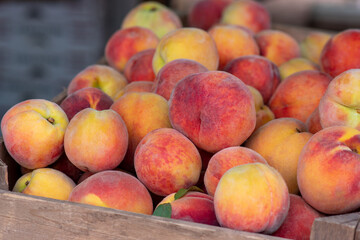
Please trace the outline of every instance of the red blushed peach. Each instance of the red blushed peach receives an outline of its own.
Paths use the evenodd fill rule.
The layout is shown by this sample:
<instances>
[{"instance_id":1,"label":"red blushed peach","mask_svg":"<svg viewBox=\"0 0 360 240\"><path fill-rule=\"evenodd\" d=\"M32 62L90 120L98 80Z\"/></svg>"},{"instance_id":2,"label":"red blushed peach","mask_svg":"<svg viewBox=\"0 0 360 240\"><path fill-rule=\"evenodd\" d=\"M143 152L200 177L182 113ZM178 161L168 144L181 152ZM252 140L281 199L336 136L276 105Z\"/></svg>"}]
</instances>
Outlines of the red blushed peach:
<instances>
[{"instance_id":1,"label":"red blushed peach","mask_svg":"<svg viewBox=\"0 0 360 240\"><path fill-rule=\"evenodd\" d=\"M65 152L70 161L77 167L84 172L88 171L92 172L96 172L113 169L119 165L125 156L128 144L128 134L125 123L119 115L114 110L105 110L99 111L89 108L87 108L76 114L69 124L65 133L64 144Z\"/></svg>"},{"instance_id":2,"label":"red blushed peach","mask_svg":"<svg viewBox=\"0 0 360 240\"><path fill-rule=\"evenodd\" d=\"M321 100L319 106L319 110L321 126L324 128L332 126L348 126L360 130L360 69L354 69L343 72L332 80L327 89L325 94Z\"/></svg>"},{"instance_id":3,"label":"red blushed peach","mask_svg":"<svg viewBox=\"0 0 360 240\"><path fill-rule=\"evenodd\" d=\"M153 93L148 93L132 92L124 95L115 102L111 107L111 109L118 113L125 122L129 135L129 146L122 167L127 170L133 170L134 163L133 162L135 150L137 146L143 137L150 132L156 129L163 128L172 128L169 119L169 109L168 102L162 97Z\"/></svg>"},{"instance_id":4,"label":"red blushed peach","mask_svg":"<svg viewBox=\"0 0 360 240\"><path fill-rule=\"evenodd\" d=\"M78 182L79 179L83 172L70 162L65 153L60 156L60 157L56 162L49 166L49 168L52 168L62 172L72 179L74 182Z\"/></svg>"},{"instance_id":5,"label":"red blushed peach","mask_svg":"<svg viewBox=\"0 0 360 240\"><path fill-rule=\"evenodd\" d=\"M272 234L272 236L275 236L289 239L300 240L309 240L313 223L315 219L322 216L322 215L310 206L299 196L290 193L290 205L288 213L286 218L281 226L277 231Z\"/></svg>"},{"instance_id":6,"label":"red blushed peach","mask_svg":"<svg viewBox=\"0 0 360 240\"><path fill-rule=\"evenodd\" d=\"M69 197L69 201L98 206L112 208L132 212L151 215L153 210L153 204L149 192L139 180L129 174L119 171L112 171L108 170L97 173L89 177L74 188Z\"/></svg>"},{"instance_id":7,"label":"red blushed peach","mask_svg":"<svg viewBox=\"0 0 360 240\"><path fill-rule=\"evenodd\" d=\"M293 74L301 71L312 70L319 70L317 66L315 64L308 60L304 58L294 58L282 64L279 68L280 75L282 80Z\"/></svg>"},{"instance_id":8,"label":"red blushed peach","mask_svg":"<svg viewBox=\"0 0 360 240\"><path fill-rule=\"evenodd\" d=\"M86 87L88 88L83 88L69 95L61 102L60 106L64 111L70 121L76 113L86 108L92 108L98 110L102 110L109 109L113 102L112 98L99 89L91 87Z\"/></svg>"},{"instance_id":9,"label":"red blushed peach","mask_svg":"<svg viewBox=\"0 0 360 240\"><path fill-rule=\"evenodd\" d=\"M320 65L320 59L321 53L324 47L327 42L331 37L331 35L323 32L317 32L313 31L315 32L311 32L300 42L301 54L303 57L308 59L314 63L318 65Z\"/></svg>"},{"instance_id":10,"label":"red blushed peach","mask_svg":"<svg viewBox=\"0 0 360 240\"><path fill-rule=\"evenodd\" d=\"M307 126L309 132L313 134L314 134L319 131L323 129L321 125L320 118L319 108L316 108L313 113L309 116L306 122L306 126Z\"/></svg>"},{"instance_id":11,"label":"red blushed peach","mask_svg":"<svg viewBox=\"0 0 360 240\"><path fill-rule=\"evenodd\" d=\"M114 101L116 101L125 94L131 92L152 92L152 91L154 84L153 82L145 81L138 81L130 83L123 88L123 89L116 93L115 98L114 96Z\"/></svg>"},{"instance_id":12,"label":"red blushed peach","mask_svg":"<svg viewBox=\"0 0 360 240\"><path fill-rule=\"evenodd\" d=\"M213 156L210 160L208 167L205 173L204 180L205 186L207 191L210 196L214 196L215 191L219 181L225 172L231 168L239 165L258 162L262 163L267 164L265 159L261 155L254 151L250 149L242 147L230 147L220 151L213 155Z\"/></svg>"},{"instance_id":13,"label":"red blushed peach","mask_svg":"<svg viewBox=\"0 0 360 240\"><path fill-rule=\"evenodd\" d=\"M360 53L360 29L350 29L341 32L332 37L326 44L323 49L321 53L320 62L323 71L329 74L333 77L335 77L347 70L360 68L360 60L358 57Z\"/></svg>"},{"instance_id":14,"label":"red blushed peach","mask_svg":"<svg viewBox=\"0 0 360 240\"><path fill-rule=\"evenodd\" d=\"M245 30L238 26L230 25L216 25L209 30L209 34L213 37L217 47L219 55L219 69L221 70L232 60L239 57L247 55L259 55L259 48L252 34L250 34Z\"/></svg>"},{"instance_id":15,"label":"red blushed peach","mask_svg":"<svg viewBox=\"0 0 360 240\"><path fill-rule=\"evenodd\" d=\"M227 6L224 10L222 14L221 23L227 24L238 25L246 27L250 29L255 33L270 28L271 24L271 18L269 13L265 7L259 3L255 1L247 0L238 0L240 1L235 1Z\"/></svg>"},{"instance_id":16,"label":"red blushed peach","mask_svg":"<svg viewBox=\"0 0 360 240\"><path fill-rule=\"evenodd\" d=\"M137 53L130 58L126 64L124 68L124 74L127 79L129 83L136 81L148 81L153 82L155 78L155 75L152 66L152 61L155 51L155 49L149 49Z\"/></svg>"},{"instance_id":17,"label":"red blushed peach","mask_svg":"<svg viewBox=\"0 0 360 240\"><path fill-rule=\"evenodd\" d=\"M127 82L126 78L123 75L112 68L104 65L92 65L87 67L75 76L71 81L68 86L67 95L74 93L74 92L83 88L90 87L98 88L108 95L113 98L116 93L126 86Z\"/></svg>"},{"instance_id":18,"label":"red blushed peach","mask_svg":"<svg viewBox=\"0 0 360 240\"><path fill-rule=\"evenodd\" d=\"M256 34L255 37L260 49L260 55L264 56L273 62L278 66L290 60L291 59L300 57L300 48L298 43L293 37L286 33L278 30L265 30Z\"/></svg>"},{"instance_id":19,"label":"red blushed peach","mask_svg":"<svg viewBox=\"0 0 360 240\"><path fill-rule=\"evenodd\" d=\"M255 232L262 232L268 234L275 232L282 224L288 212L289 206L289 195L288 190L284 181L280 174L274 168L262 163L250 163L233 167L226 172L221 178L216 189L214 200L215 211L218 222L223 227L244 231Z\"/></svg>"},{"instance_id":20,"label":"red blushed peach","mask_svg":"<svg viewBox=\"0 0 360 240\"><path fill-rule=\"evenodd\" d=\"M228 72L236 76L246 84L255 88L260 92L263 98L264 103L267 103L270 98L275 91L280 82L280 74L277 66L265 57L257 56L245 56L233 60L225 67L224 71Z\"/></svg>"},{"instance_id":21,"label":"red blushed peach","mask_svg":"<svg viewBox=\"0 0 360 240\"><path fill-rule=\"evenodd\" d=\"M200 155L193 143L179 132L170 128L161 128L153 131L146 135L137 146L134 159L135 170L138 178L151 192L161 196L165 196L175 192L182 188L188 188L196 184L199 178L201 169L201 160Z\"/></svg>"},{"instance_id":22,"label":"red blushed peach","mask_svg":"<svg viewBox=\"0 0 360 240\"><path fill-rule=\"evenodd\" d=\"M105 56L107 61L109 65L121 72L124 70L126 64L133 55L144 50L151 49L156 47L159 41L158 37L150 30L142 27L131 27L129 28L121 29L115 32L110 38L106 44L105 49Z\"/></svg>"},{"instance_id":23,"label":"red blushed peach","mask_svg":"<svg viewBox=\"0 0 360 240\"><path fill-rule=\"evenodd\" d=\"M164 66L159 72L156 76L154 83L154 92L162 96L167 100L169 100L171 94L176 84L185 77L191 74L197 73L204 72L208 71L203 65L195 61L187 59L178 59L165 64Z\"/></svg>"},{"instance_id":24,"label":"red blushed peach","mask_svg":"<svg viewBox=\"0 0 360 240\"><path fill-rule=\"evenodd\" d=\"M305 146L299 158L297 174L297 178L301 194L305 201L317 210L327 214L339 214L354 211L360 207L360 188L359 184L360 178L360 131L349 127L340 126L326 128L316 133Z\"/></svg>"},{"instance_id":25,"label":"red blushed peach","mask_svg":"<svg viewBox=\"0 0 360 240\"><path fill-rule=\"evenodd\" d=\"M276 118L289 117L299 119L305 123L308 118L317 107L327 88L332 79L328 74L319 71L309 70L296 73L283 80L274 93L269 102L269 106Z\"/></svg>"},{"instance_id":26,"label":"red blushed peach","mask_svg":"<svg viewBox=\"0 0 360 240\"><path fill-rule=\"evenodd\" d=\"M5 146L7 150L14 160L20 165L26 168L31 169L45 167L55 162L63 152L64 136L69 121L64 111L55 103L42 99L30 99L16 104L5 113L1 121L1 130Z\"/></svg>"},{"instance_id":27,"label":"red blushed peach","mask_svg":"<svg viewBox=\"0 0 360 240\"><path fill-rule=\"evenodd\" d=\"M206 194L199 192L187 192L184 196L180 198L175 200L175 193L173 193L164 198L158 205L158 206L162 204L169 203L171 204L171 218L176 219L192 222L200 223L217 226L219 225L216 218L214 207L213 198Z\"/></svg>"},{"instance_id":28,"label":"red blushed peach","mask_svg":"<svg viewBox=\"0 0 360 240\"><path fill-rule=\"evenodd\" d=\"M175 87L169 101L170 111L170 120L173 127L192 140L197 147L209 152L216 152L227 147L240 145L250 136L254 129L256 124L256 114L254 100L250 91L244 83L236 77L228 73L219 71L211 71L207 72L190 75L179 82Z\"/></svg>"}]
</instances>

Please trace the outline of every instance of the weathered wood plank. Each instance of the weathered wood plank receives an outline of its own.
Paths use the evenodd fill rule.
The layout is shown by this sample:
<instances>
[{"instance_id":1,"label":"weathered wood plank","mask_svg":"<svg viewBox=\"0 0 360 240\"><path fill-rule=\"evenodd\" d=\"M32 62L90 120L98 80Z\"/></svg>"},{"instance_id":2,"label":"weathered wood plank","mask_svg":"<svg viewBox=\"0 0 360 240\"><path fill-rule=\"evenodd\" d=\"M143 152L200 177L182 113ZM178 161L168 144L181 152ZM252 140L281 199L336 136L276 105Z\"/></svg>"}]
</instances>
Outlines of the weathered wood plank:
<instances>
[{"instance_id":1,"label":"weathered wood plank","mask_svg":"<svg viewBox=\"0 0 360 240\"><path fill-rule=\"evenodd\" d=\"M9 189L8 186L8 175L7 166L1 159L0 157L0 189L4 190L8 190Z\"/></svg>"},{"instance_id":2,"label":"weathered wood plank","mask_svg":"<svg viewBox=\"0 0 360 240\"><path fill-rule=\"evenodd\" d=\"M2 138L0 136L0 159L5 166L6 164L6 169L7 169L6 173L2 172L0 170L0 179L6 179L6 183L7 185L6 190L8 189L12 189L12 188L17 180L21 175L20 168L18 164L13 160L9 154L6 149Z\"/></svg>"},{"instance_id":3,"label":"weathered wood plank","mask_svg":"<svg viewBox=\"0 0 360 240\"><path fill-rule=\"evenodd\" d=\"M347 240L354 239L357 226L360 219L360 213L356 212L358 213L353 213L326 217L315 219L312 229L310 240L335 240L342 239Z\"/></svg>"},{"instance_id":4,"label":"weathered wood plank","mask_svg":"<svg viewBox=\"0 0 360 240\"><path fill-rule=\"evenodd\" d=\"M24 237L34 239L52 239L85 239L89 240L126 239L134 239L181 240L185 239L189 240L232 239L242 240L283 239L265 235L250 233L223 228L158 217L150 216L88 205L31 196L0 190L0 239L23 239Z\"/></svg>"}]
</instances>

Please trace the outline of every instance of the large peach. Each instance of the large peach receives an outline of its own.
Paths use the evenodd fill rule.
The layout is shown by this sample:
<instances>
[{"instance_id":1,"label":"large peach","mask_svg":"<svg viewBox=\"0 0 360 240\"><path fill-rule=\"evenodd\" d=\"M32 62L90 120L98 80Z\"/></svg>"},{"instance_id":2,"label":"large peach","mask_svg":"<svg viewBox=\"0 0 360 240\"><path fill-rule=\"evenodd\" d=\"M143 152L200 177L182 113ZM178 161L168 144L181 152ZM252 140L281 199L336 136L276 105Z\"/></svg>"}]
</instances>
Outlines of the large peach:
<instances>
[{"instance_id":1,"label":"large peach","mask_svg":"<svg viewBox=\"0 0 360 240\"><path fill-rule=\"evenodd\" d=\"M217 47L219 55L219 69L221 70L232 60L239 57L249 55L259 55L260 51L258 46L252 34L249 33L241 27L233 25L216 25L209 30L209 34L213 37Z\"/></svg>"},{"instance_id":2,"label":"large peach","mask_svg":"<svg viewBox=\"0 0 360 240\"><path fill-rule=\"evenodd\" d=\"M114 110L106 110L98 111L94 109L88 108L77 113L69 124L66 130L64 140L65 153L72 163L81 170L85 172L87 171L96 172L113 169L119 165L125 156L128 144L128 134L125 123L119 115Z\"/></svg>"},{"instance_id":3,"label":"large peach","mask_svg":"<svg viewBox=\"0 0 360 240\"><path fill-rule=\"evenodd\" d=\"M116 209L143 214L151 215L153 210L153 203L150 194L143 184L136 178L124 172L111 170L107 170L94 174L86 179L74 188L69 197L69 201Z\"/></svg>"},{"instance_id":4,"label":"large peach","mask_svg":"<svg viewBox=\"0 0 360 240\"><path fill-rule=\"evenodd\" d=\"M234 75L240 79L246 84L255 88L260 92L265 103L267 103L278 86L280 82L280 74L277 66L265 57L259 56L245 56L233 60L225 67L224 71L228 72Z\"/></svg>"},{"instance_id":5,"label":"large peach","mask_svg":"<svg viewBox=\"0 0 360 240\"><path fill-rule=\"evenodd\" d=\"M168 128L163 128L152 131L145 136L137 146L134 159L134 163L137 176L142 183L153 193L161 196L165 196L178 191L182 188L188 188L196 184L199 178L201 169L201 159L198 151L192 142L183 135L174 129Z\"/></svg>"},{"instance_id":6,"label":"large peach","mask_svg":"<svg viewBox=\"0 0 360 240\"><path fill-rule=\"evenodd\" d=\"M149 81L153 82L155 78L155 75L152 66L152 61L155 51L155 49L149 49L137 53L130 58L126 64L124 68L124 74L127 79L129 83L136 81Z\"/></svg>"},{"instance_id":7,"label":"large peach","mask_svg":"<svg viewBox=\"0 0 360 240\"><path fill-rule=\"evenodd\" d=\"M301 71L312 70L319 70L317 66L312 62L311 61L304 58L294 58L284 63L279 66L279 70L282 81L283 80L289 76L293 74Z\"/></svg>"},{"instance_id":8,"label":"large peach","mask_svg":"<svg viewBox=\"0 0 360 240\"><path fill-rule=\"evenodd\" d=\"M320 122L322 127L324 128L332 126L347 126L355 128L360 130L360 69L353 69L344 72L333 79L329 85L323 97L320 102L319 106Z\"/></svg>"},{"instance_id":9,"label":"large peach","mask_svg":"<svg viewBox=\"0 0 360 240\"><path fill-rule=\"evenodd\" d=\"M176 84L185 77L191 74L197 73L204 72L208 71L206 67L199 63L195 61L187 59L176 59L164 65L164 66L158 73L154 82L154 87L153 91L157 94L162 95L165 99L169 100L171 94Z\"/></svg>"},{"instance_id":10,"label":"large peach","mask_svg":"<svg viewBox=\"0 0 360 240\"><path fill-rule=\"evenodd\" d=\"M204 181L207 192L210 196L214 196L215 191L219 181L226 171L233 167L244 164L259 162L262 163L267 164L265 159L261 155L249 148L241 147L235 146L237 147L232 147L226 148L218 152L212 156L210 160L204 176Z\"/></svg>"},{"instance_id":11,"label":"large peach","mask_svg":"<svg viewBox=\"0 0 360 240\"><path fill-rule=\"evenodd\" d=\"M236 77L228 73L219 71L211 71L207 72L190 75L179 82L175 87L169 101L170 111L170 120L173 127L192 140L197 147L209 152L216 152L227 147L240 145L250 136L254 129L256 124L256 112L253 98L250 91L244 83Z\"/></svg>"},{"instance_id":12,"label":"large peach","mask_svg":"<svg viewBox=\"0 0 360 240\"><path fill-rule=\"evenodd\" d=\"M346 126L335 126L326 128L316 133L305 146L299 158L297 177L300 191L302 196L306 202L319 211L328 214L338 214L350 212L360 207L360 188L359 184L360 178L360 131Z\"/></svg>"},{"instance_id":13,"label":"large peach","mask_svg":"<svg viewBox=\"0 0 360 240\"><path fill-rule=\"evenodd\" d=\"M250 163L233 167L226 172L221 178L216 189L214 200L215 211L218 221L221 226L243 231L256 232L261 232L269 234L275 232L283 222L288 212L289 206L289 195L288 190L284 181L280 174L274 168L262 163Z\"/></svg>"},{"instance_id":14,"label":"large peach","mask_svg":"<svg viewBox=\"0 0 360 240\"><path fill-rule=\"evenodd\" d=\"M245 146L259 153L263 157L264 157L268 164L276 169L283 177L288 187L290 193L298 193L297 176L297 168L299 156L304 146L309 140L311 138L312 134L308 132L304 123L296 119L290 118L279 118L271 121L259 128L246 142Z\"/></svg>"},{"instance_id":15,"label":"large peach","mask_svg":"<svg viewBox=\"0 0 360 240\"><path fill-rule=\"evenodd\" d=\"M129 134L129 144L127 154L122 165L126 170L133 170L134 153L137 146L143 137L150 132L156 129L163 128L172 128L169 119L169 109L168 102L162 97L154 93L136 92L131 92L124 95L115 102L111 107L111 109L117 112L121 116L125 123Z\"/></svg>"},{"instance_id":16,"label":"large peach","mask_svg":"<svg viewBox=\"0 0 360 240\"><path fill-rule=\"evenodd\" d=\"M274 93L269 102L269 106L276 118L289 117L299 119L305 123L308 118L317 107L327 88L332 79L328 74L313 70L308 70L296 73L283 80Z\"/></svg>"},{"instance_id":17,"label":"large peach","mask_svg":"<svg viewBox=\"0 0 360 240\"><path fill-rule=\"evenodd\" d=\"M109 65L121 72L125 70L124 69L126 64L133 55L144 50L156 48L159 41L158 37L150 30L142 27L131 27L129 28L121 29L115 32L110 38L107 42L105 48L105 57Z\"/></svg>"},{"instance_id":18,"label":"large peach","mask_svg":"<svg viewBox=\"0 0 360 240\"><path fill-rule=\"evenodd\" d=\"M123 89L116 93L115 98L114 96L114 101L116 101L125 94L131 92L152 92L154 84L153 82L147 81L134 81L136 82L132 82L126 85Z\"/></svg>"},{"instance_id":19,"label":"large peach","mask_svg":"<svg viewBox=\"0 0 360 240\"><path fill-rule=\"evenodd\" d=\"M160 41L156 48L156 51L153 60L153 68L156 75L164 65L169 62L180 58L193 60L198 62L203 65L209 70L217 70L219 62L219 57L215 42L209 34L203 30L196 28L182 28L173 31L164 36Z\"/></svg>"},{"instance_id":20,"label":"large peach","mask_svg":"<svg viewBox=\"0 0 360 240\"><path fill-rule=\"evenodd\" d=\"M304 39L300 42L301 55L305 58L306 58L318 65L320 65L320 59L321 53L324 47L327 42L331 37L331 35L327 33L317 31L313 31L309 33L308 33Z\"/></svg>"},{"instance_id":21,"label":"large peach","mask_svg":"<svg viewBox=\"0 0 360 240\"><path fill-rule=\"evenodd\" d=\"M5 113L1 121L1 130L6 149L15 161L20 165L26 168L32 169L45 167L51 164L57 160L63 152L64 136L68 123L68 119L64 111L55 103L42 99L30 99L16 104Z\"/></svg>"},{"instance_id":22,"label":"large peach","mask_svg":"<svg viewBox=\"0 0 360 240\"><path fill-rule=\"evenodd\" d=\"M116 93L126 86L127 82L126 78L122 74L118 72L114 69L108 66L103 65L99 65L91 65L87 67L76 75L71 81L68 86L67 95L69 95L82 88L91 87L98 88L108 95L113 98Z\"/></svg>"}]
</instances>

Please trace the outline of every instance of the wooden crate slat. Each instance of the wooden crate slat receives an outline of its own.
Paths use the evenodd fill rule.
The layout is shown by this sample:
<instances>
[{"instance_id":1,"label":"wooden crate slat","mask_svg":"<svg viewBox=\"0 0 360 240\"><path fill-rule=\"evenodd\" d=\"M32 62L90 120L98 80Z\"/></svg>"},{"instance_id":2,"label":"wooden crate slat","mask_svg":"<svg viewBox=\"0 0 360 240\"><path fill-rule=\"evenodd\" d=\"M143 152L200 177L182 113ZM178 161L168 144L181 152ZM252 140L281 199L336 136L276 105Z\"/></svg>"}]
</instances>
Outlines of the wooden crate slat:
<instances>
[{"instance_id":1,"label":"wooden crate slat","mask_svg":"<svg viewBox=\"0 0 360 240\"><path fill-rule=\"evenodd\" d=\"M7 166L1 159L0 157L0 189L4 190L8 190L8 175Z\"/></svg>"}]
</instances>

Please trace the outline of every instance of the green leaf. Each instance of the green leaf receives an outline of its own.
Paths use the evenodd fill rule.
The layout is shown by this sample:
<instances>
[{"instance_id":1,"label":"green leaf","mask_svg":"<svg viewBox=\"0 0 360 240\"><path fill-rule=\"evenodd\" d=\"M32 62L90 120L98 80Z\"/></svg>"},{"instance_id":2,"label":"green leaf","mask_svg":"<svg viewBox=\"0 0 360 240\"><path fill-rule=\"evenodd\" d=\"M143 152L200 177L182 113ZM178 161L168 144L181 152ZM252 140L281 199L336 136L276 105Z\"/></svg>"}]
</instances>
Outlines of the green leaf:
<instances>
[{"instance_id":1,"label":"green leaf","mask_svg":"<svg viewBox=\"0 0 360 240\"><path fill-rule=\"evenodd\" d=\"M174 199L175 200L176 200L182 197L187 193L191 191L205 192L203 190L196 186L193 186L187 189L183 189L177 190L179 191L175 194Z\"/></svg>"},{"instance_id":2,"label":"green leaf","mask_svg":"<svg viewBox=\"0 0 360 240\"><path fill-rule=\"evenodd\" d=\"M171 218L172 208L171 209L171 204L169 203L164 203L166 204L162 204L157 207L153 213L154 216L158 216L162 217Z\"/></svg>"}]
</instances>

